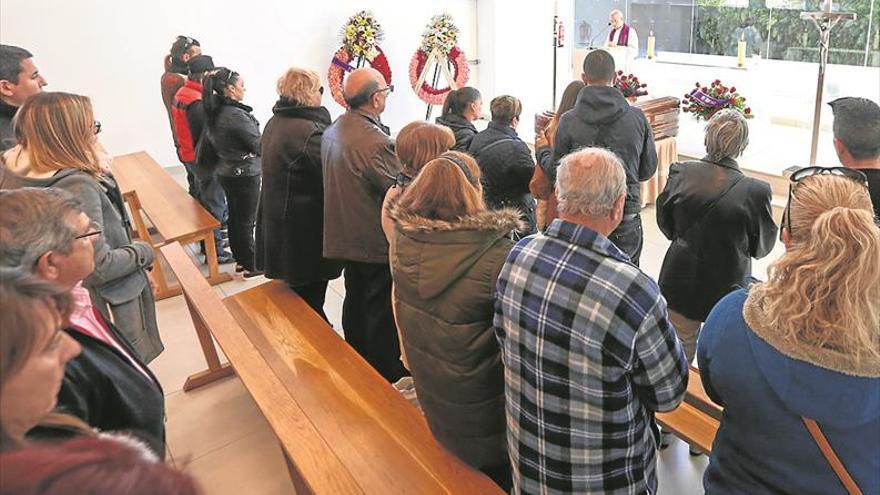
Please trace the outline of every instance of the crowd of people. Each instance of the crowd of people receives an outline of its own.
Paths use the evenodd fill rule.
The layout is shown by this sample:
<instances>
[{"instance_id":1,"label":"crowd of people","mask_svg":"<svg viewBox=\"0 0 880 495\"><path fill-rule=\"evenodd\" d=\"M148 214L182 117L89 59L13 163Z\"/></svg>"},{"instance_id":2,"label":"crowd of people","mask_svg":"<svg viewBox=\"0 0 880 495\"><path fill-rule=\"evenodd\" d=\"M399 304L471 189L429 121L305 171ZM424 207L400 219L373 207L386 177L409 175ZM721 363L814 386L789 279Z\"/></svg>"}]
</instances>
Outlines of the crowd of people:
<instances>
[{"instance_id":1,"label":"crowd of people","mask_svg":"<svg viewBox=\"0 0 880 495\"><path fill-rule=\"evenodd\" d=\"M856 486L865 494L880 491L880 168L880 106L861 97L834 100L834 144L842 167L809 167L793 173L781 226L773 222L770 184L745 175L736 162L749 145L749 123L733 109L717 112L705 126L706 157L674 164L656 206L658 227L671 242L657 281L638 267L644 243L639 183L653 177L658 162L652 129L643 113L614 88L615 62L605 50L592 51L584 61L582 80L570 83L548 125L536 126L534 153L517 132L523 104L514 96L498 95L489 102L490 122L482 132L473 123L483 116L482 94L470 86L451 91L436 122L412 121L395 136L381 119L395 89L373 68L354 69L343 82L347 110L334 121L322 103L324 88L314 70L291 67L277 80L278 99L263 132L246 99L243 75L216 65L197 40L181 35L170 48L160 86L179 159L187 171L188 192L222 223L214 238L220 263L234 263L242 276L281 279L323 318L328 282L345 274L342 324L345 340L391 384L411 383L431 430L441 445L512 493L657 493L657 452L665 442L653 416L676 408L684 398L694 359L707 394L725 409L703 481L708 493L833 493ZM0 457L1 493L58 493L68 483L106 493L199 493L192 478L165 465L165 411L161 386L147 365L162 352L151 285L152 245L131 237L130 221L98 135L101 129L87 96L41 91L46 83L28 50L3 44L0 48L0 202ZM752 278L752 260L769 255L778 238L786 249L762 281Z\"/></svg>"}]
</instances>

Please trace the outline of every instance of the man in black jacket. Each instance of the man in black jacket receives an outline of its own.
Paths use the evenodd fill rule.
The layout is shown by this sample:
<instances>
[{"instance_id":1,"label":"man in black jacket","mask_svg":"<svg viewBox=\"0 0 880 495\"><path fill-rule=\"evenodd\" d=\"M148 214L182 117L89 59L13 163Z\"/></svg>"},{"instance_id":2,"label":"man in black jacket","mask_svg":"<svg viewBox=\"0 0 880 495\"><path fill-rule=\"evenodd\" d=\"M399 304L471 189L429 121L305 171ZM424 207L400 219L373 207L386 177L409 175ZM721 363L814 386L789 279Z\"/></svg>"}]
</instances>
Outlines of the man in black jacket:
<instances>
[{"instance_id":1,"label":"man in black jacket","mask_svg":"<svg viewBox=\"0 0 880 495\"><path fill-rule=\"evenodd\" d=\"M582 78L586 86L580 93L575 107L561 118L556 136L551 166L544 171L551 183L555 182L556 168L561 158L571 152L584 147L602 147L614 152L625 166L627 193L622 223L610 234L609 239L628 255L633 263L638 265L643 243L643 233L640 215L641 203L639 182L649 180L656 171L657 163L656 150L650 125L641 110L630 106L619 90L614 87L615 65L612 56L604 50L595 50L584 59Z\"/></svg>"},{"instance_id":2,"label":"man in black jacket","mask_svg":"<svg viewBox=\"0 0 880 495\"><path fill-rule=\"evenodd\" d=\"M94 242L101 234L81 209L78 200L67 192L56 188L24 188L0 192L0 201L4 206L0 211L0 261L3 266L23 268L62 287L70 289L76 303L68 325L64 331L81 345L83 351L67 364L56 407L57 411L75 416L97 429L107 431L129 431L147 440L161 458L165 454L164 405L163 391L157 379L114 325L104 319L92 305L88 291L80 284L94 269ZM38 436L57 436L57 432L39 431Z\"/></svg>"},{"instance_id":3,"label":"man in black jacket","mask_svg":"<svg viewBox=\"0 0 880 495\"><path fill-rule=\"evenodd\" d=\"M491 100L490 109L492 119L487 128L474 136L468 151L477 159L481 172L485 198L488 207L493 209L514 208L521 210L523 221L527 223L526 230L518 232L523 236L536 233L535 201L529 191L529 183L534 172L535 163L528 147L519 137L516 131L520 118L522 107L521 101L512 96L502 95Z\"/></svg>"},{"instance_id":4,"label":"man in black jacket","mask_svg":"<svg viewBox=\"0 0 880 495\"><path fill-rule=\"evenodd\" d=\"M18 109L28 97L41 92L43 87L48 84L34 63L31 52L19 47L10 45L0 45L0 153L16 145L16 141L12 129L12 119Z\"/></svg>"}]
</instances>

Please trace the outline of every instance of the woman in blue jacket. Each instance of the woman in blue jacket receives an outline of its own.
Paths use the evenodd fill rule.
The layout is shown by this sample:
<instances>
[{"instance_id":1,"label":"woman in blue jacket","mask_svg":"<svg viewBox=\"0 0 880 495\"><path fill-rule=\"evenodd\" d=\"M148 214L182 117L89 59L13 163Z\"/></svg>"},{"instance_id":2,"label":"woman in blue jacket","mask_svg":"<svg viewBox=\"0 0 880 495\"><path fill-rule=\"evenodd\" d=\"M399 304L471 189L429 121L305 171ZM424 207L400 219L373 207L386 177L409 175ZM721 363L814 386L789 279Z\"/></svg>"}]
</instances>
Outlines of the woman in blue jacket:
<instances>
[{"instance_id":1,"label":"woman in blue jacket","mask_svg":"<svg viewBox=\"0 0 880 495\"><path fill-rule=\"evenodd\" d=\"M829 458L837 456L862 493L880 493L880 229L874 224L872 205L864 176L852 169L811 167L794 173L781 233L787 252L771 266L769 280L735 292L722 299L711 312L699 337L697 355L704 387L711 398L725 407L704 479L706 493L773 493L814 494L847 493L842 480L832 468ZM835 454L823 453L816 439L825 436ZM812 420L818 425L818 433L807 428Z\"/></svg>"}]
</instances>

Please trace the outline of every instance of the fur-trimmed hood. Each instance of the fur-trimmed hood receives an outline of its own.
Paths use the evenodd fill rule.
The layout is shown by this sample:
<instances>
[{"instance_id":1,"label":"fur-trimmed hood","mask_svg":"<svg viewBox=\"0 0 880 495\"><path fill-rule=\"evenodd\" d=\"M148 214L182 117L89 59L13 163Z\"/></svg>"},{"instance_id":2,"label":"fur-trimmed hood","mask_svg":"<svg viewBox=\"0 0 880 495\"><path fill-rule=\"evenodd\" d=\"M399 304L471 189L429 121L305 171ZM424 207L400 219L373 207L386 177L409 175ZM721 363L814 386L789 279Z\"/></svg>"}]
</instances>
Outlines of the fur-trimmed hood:
<instances>
[{"instance_id":1,"label":"fur-trimmed hood","mask_svg":"<svg viewBox=\"0 0 880 495\"><path fill-rule=\"evenodd\" d=\"M429 299L437 296L464 277L484 276L483 272L488 258L501 256L502 261L512 245L509 233L521 227L520 213L513 209L486 211L452 222L429 219L415 215L392 204L389 210L389 216L394 226L391 242L390 257L395 277L402 276L408 277L411 286L417 287L419 297Z\"/></svg>"},{"instance_id":2,"label":"fur-trimmed hood","mask_svg":"<svg viewBox=\"0 0 880 495\"><path fill-rule=\"evenodd\" d=\"M389 215L394 225L401 230L409 232L467 231L503 231L510 232L524 227L517 210L510 208L498 210L487 210L470 216L464 217L454 222L430 219L416 215L395 205L390 205L389 210Z\"/></svg>"}]
</instances>

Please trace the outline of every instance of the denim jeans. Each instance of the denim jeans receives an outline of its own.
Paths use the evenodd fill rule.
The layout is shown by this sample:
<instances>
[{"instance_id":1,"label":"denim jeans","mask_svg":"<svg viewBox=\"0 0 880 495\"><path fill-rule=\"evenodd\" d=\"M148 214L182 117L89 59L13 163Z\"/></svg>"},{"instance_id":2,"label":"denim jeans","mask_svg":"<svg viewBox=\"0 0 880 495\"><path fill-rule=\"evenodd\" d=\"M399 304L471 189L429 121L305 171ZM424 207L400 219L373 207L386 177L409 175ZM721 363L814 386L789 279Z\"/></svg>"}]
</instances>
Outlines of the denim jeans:
<instances>
[{"instance_id":1,"label":"denim jeans","mask_svg":"<svg viewBox=\"0 0 880 495\"><path fill-rule=\"evenodd\" d=\"M638 266L641 252L643 247L643 229L640 214L636 214L634 217L621 222L618 226L608 237L618 248L629 256L633 264Z\"/></svg>"},{"instance_id":2,"label":"denim jeans","mask_svg":"<svg viewBox=\"0 0 880 495\"><path fill-rule=\"evenodd\" d=\"M229 244L236 262L249 271L255 271L255 244L254 231L261 184L261 176L238 176L232 177L222 176L218 177L221 186L225 193L229 210L228 222Z\"/></svg>"}]
</instances>

